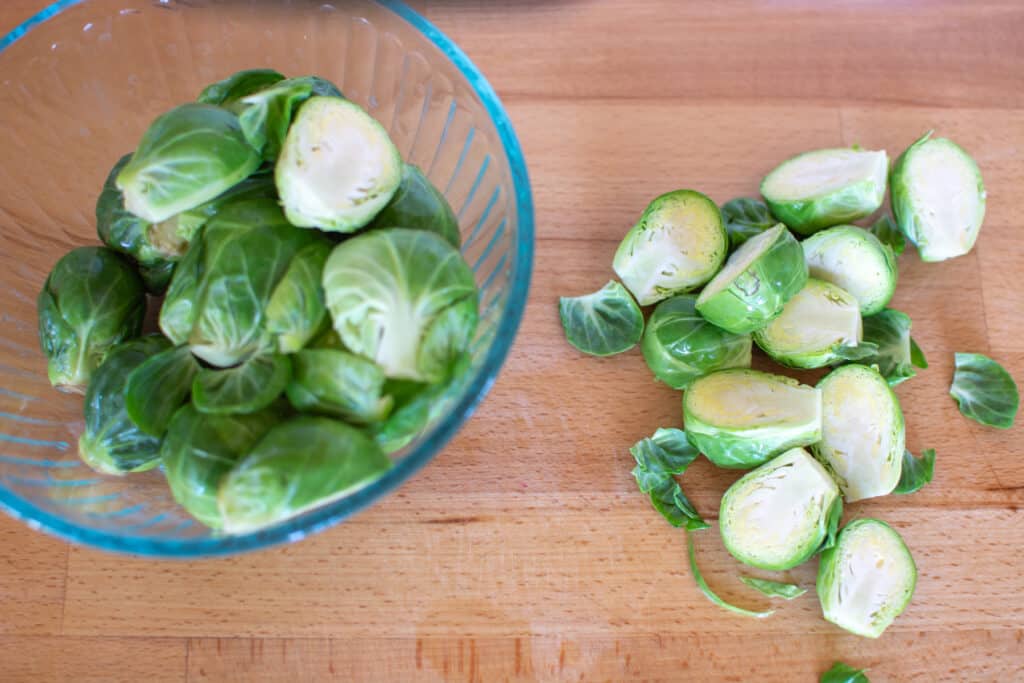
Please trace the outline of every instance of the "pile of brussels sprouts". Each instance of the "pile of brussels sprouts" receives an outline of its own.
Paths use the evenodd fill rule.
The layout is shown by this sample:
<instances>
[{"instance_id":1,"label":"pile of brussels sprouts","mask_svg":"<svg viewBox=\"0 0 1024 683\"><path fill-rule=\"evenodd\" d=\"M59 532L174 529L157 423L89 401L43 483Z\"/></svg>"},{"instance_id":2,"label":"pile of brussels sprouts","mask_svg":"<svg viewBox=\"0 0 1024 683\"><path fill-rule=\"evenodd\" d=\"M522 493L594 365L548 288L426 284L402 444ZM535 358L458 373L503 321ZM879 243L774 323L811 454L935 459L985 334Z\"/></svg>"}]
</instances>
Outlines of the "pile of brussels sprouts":
<instances>
[{"instance_id":1,"label":"pile of brussels sprouts","mask_svg":"<svg viewBox=\"0 0 1024 683\"><path fill-rule=\"evenodd\" d=\"M384 128L328 81L317 77L287 78L272 70L249 70L208 86L197 99L157 117L132 153L120 159L109 174L96 205L97 231L104 245L75 248L56 263L38 298L39 328L51 383L63 391L85 393L85 430L78 445L82 460L98 471L116 476L163 466L173 497L193 516L213 529L235 534L263 527L348 494L380 477L392 465L388 455L406 446L431 420L442 395L465 372L478 318L478 295L472 271L460 254L459 223L444 197L416 167L404 163ZM158 310L158 334L146 334L146 309Z\"/></svg>"},{"instance_id":2,"label":"pile of brussels sprouts","mask_svg":"<svg viewBox=\"0 0 1024 683\"><path fill-rule=\"evenodd\" d=\"M986 196L978 166L958 145L927 134L908 147L890 171L886 152L857 149L814 150L785 161L762 179L760 199L736 198L720 207L696 190L676 190L653 199L619 246L612 265L619 278L593 294L560 300L560 313L567 340L582 352L607 357L638 345L656 379L683 393L683 429L664 428L632 447L637 486L672 525L692 531L709 527L686 497L677 479L701 452L718 467L750 470L730 487L721 499L718 524L725 547L741 563L762 570L787 571L819 555L817 591L825 619L861 636L878 637L910 602L917 578L915 562L898 532L881 520L860 518L841 527L843 504L893 493L912 493L933 479L935 452L928 449L920 459L905 449L905 423L894 387L928 365L911 336L911 320L903 313L887 307L897 285L897 258L910 240L924 261L939 261L968 253L974 245L983 220ZM1018 406L1017 387L1001 365L979 354L957 354L952 391L963 413L985 425L1010 427ZM789 377L750 369L754 344L781 366L801 369L834 368L812 387ZM767 595L789 599L806 592L799 586L770 579L742 576L743 582ZM769 616L726 603L709 588L697 568L692 538L688 535L690 566L700 589L719 607L750 616ZM884 216L866 228L851 224L878 212L884 200L888 178L894 219ZM653 306L646 320L640 306Z\"/></svg>"}]
</instances>

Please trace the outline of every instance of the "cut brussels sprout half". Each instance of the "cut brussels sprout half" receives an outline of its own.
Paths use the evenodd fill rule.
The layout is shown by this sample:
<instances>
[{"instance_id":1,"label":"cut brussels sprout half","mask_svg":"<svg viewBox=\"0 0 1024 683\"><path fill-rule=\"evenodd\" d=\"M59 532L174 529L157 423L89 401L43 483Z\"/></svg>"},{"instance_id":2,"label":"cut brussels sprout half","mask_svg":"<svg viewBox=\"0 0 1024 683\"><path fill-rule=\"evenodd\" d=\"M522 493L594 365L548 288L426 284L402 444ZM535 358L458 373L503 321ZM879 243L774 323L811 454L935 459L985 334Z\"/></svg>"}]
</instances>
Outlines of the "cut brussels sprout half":
<instances>
[{"instance_id":1,"label":"cut brussels sprout half","mask_svg":"<svg viewBox=\"0 0 1024 683\"><path fill-rule=\"evenodd\" d=\"M436 233L457 248L461 246L461 236L457 216L444 196L417 167L410 164L404 164L401 184L389 203L377 215L370 224L370 228L383 228L398 227L427 230Z\"/></svg>"},{"instance_id":2,"label":"cut brussels sprout half","mask_svg":"<svg viewBox=\"0 0 1024 683\"><path fill-rule=\"evenodd\" d=\"M775 226L780 222L773 217L766 204L758 199L746 198L736 198L721 206L721 211L724 225L728 235L731 249L735 249L750 238Z\"/></svg>"},{"instance_id":3,"label":"cut brussels sprout half","mask_svg":"<svg viewBox=\"0 0 1024 683\"><path fill-rule=\"evenodd\" d=\"M851 222L874 213L881 206L885 195L888 158L886 152L854 149L822 149L801 154L782 163L766 176L761 185L761 192L773 214L795 232L808 236L823 228Z\"/></svg>"},{"instance_id":4,"label":"cut brussels sprout half","mask_svg":"<svg viewBox=\"0 0 1024 683\"><path fill-rule=\"evenodd\" d=\"M761 328L781 313L786 302L802 289L808 279L808 271L801 246L783 224L778 225L747 240L731 255L723 268L707 285L697 299L696 308L711 323L736 334L745 334Z\"/></svg>"},{"instance_id":5,"label":"cut brussels sprout half","mask_svg":"<svg viewBox=\"0 0 1024 683\"><path fill-rule=\"evenodd\" d=\"M750 368L752 341L750 335L738 335L719 328L706 321L696 310L696 297L692 295L680 295L660 302L648 320L643 336L641 347L647 365L658 379L675 389L685 389L694 379L715 371L730 368Z\"/></svg>"},{"instance_id":6,"label":"cut brussels sprout half","mask_svg":"<svg viewBox=\"0 0 1024 683\"><path fill-rule=\"evenodd\" d=\"M355 103L335 97L317 96L306 101L291 125L275 168L275 180L288 221L297 226L341 232L353 232L365 226L388 204L401 182L403 164L398 151L381 125Z\"/></svg>"},{"instance_id":7,"label":"cut brussels sprout half","mask_svg":"<svg viewBox=\"0 0 1024 683\"><path fill-rule=\"evenodd\" d=\"M728 240L718 207L707 196L692 190L679 190L656 197L648 206L635 226L631 228L619 246L613 261L613 269L641 305L650 305L675 294L688 292L708 282L721 267L728 250Z\"/></svg>"},{"instance_id":8,"label":"cut brussels sprout half","mask_svg":"<svg viewBox=\"0 0 1024 683\"><path fill-rule=\"evenodd\" d=\"M817 579L817 591L825 619L857 635L872 638L878 638L910 602L916 585L917 571L913 558L900 535L886 523L875 519L859 519L847 525L840 533L836 545L822 552Z\"/></svg>"},{"instance_id":9,"label":"cut brussels sprout half","mask_svg":"<svg viewBox=\"0 0 1024 683\"><path fill-rule=\"evenodd\" d=\"M683 398L684 422L688 438L714 463L722 468L745 469L760 465L783 451L817 442L822 436L821 395L818 389L804 385L791 378L752 370L732 369L713 373L697 379L690 385Z\"/></svg>"},{"instance_id":10,"label":"cut brussels sprout half","mask_svg":"<svg viewBox=\"0 0 1024 683\"><path fill-rule=\"evenodd\" d=\"M905 444L904 418L897 398L884 378L875 369L862 365L852 364L837 368L819 382L822 402L822 439L813 446L814 453L834 474L847 502L890 494L899 483Z\"/></svg>"},{"instance_id":11,"label":"cut brussels sprout half","mask_svg":"<svg viewBox=\"0 0 1024 683\"><path fill-rule=\"evenodd\" d=\"M861 313L866 316L879 312L886 306L894 294L897 280L897 265L892 249L885 246L870 232L860 227L845 225L831 228L817 233L806 240L802 244L811 277L833 283L853 295L859 303Z\"/></svg>"},{"instance_id":12,"label":"cut brussels sprout half","mask_svg":"<svg viewBox=\"0 0 1024 683\"><path fill-rule=\"evenodd\" d=\"M742 477L725 492L721 501L719 522L721 535L725 546L736 559L752 567L776 571L788 570L804 562L814 554L826 539L833 507L840 498L839 489L827 471L804 448L795 448L785 452Z\"/></svg>"},{"instance_id":13,"label":"cut brussels sprout half","mask_svg":"<svg viewBox=\"0 0 1024 683\"><path fill-rule=\"evenodd\" d=\"M891 202L896 220L906 237L916 245L921 259L925 261L939 261L966 254L973 248L983 223L986 206L986 193L979 168L974 160L954 142L945 138L932 138L930 131L910 146L896 161L891 176Z\"/></svg>"},{"instance_id":14,"label":"cut brussels sprout half","mask_svg":"<svg viewBox=\"0 0 1024 683\"><path fill-rule=\"evenodd\" d=\"M152 223L158 223L213 199L254 172L261 163L260 155L245 140L235 115L219 107L206 104L194 103L180 106L157 118L143 136L136 151L117 176L116 185L124 194L125 207L132 213Z\"/></svg>"},{"instance_id":15,"label":"cut brussels sprout half","mask_svg":"<svg viewBox=\"0 0 1024 683\"><path fill-rule=\"evenodd\" d=\"M862 335L862 319L856 299L837 285L812 278L785 306L781 314L760 330L754 332L753 336L758 346L779 363L794 368L819 368L839 360L860 358L876 349L859 347Z\"/></svg>"},{"instance_id":16,"label":"cut brussels sprout half","mask_svg":"<svg viewBox=\"0 0 1024 683\"><path fill-rule=\"evenodd\" d=\"M629 350L639 341L644 330L644 321L642 311L627 290L619 282L609 281L604 287L596 292L578 297L560 297L559 312L566 339L572 346L585 353L597 356L609 356Z\"/></svg>"}]
</instances>

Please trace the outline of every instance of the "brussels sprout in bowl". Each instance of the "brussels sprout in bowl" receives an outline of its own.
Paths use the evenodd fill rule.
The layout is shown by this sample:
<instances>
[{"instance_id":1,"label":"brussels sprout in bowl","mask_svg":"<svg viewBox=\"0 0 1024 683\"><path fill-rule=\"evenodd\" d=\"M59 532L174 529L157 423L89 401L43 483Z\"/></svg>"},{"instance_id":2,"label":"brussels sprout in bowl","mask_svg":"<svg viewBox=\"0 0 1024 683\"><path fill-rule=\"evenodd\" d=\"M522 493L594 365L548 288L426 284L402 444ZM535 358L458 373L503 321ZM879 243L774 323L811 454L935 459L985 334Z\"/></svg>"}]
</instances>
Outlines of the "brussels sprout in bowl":
<instances>
[{"instance_id":1,"label":"brussels sprout in bowl","mask_svg":"<svg viewBox=\"0 0 1024 683\"><path fill-rule=\"evenodd\" d=\"M328 4L300 1L289 3L189 1L154 4L146 0L61 0L39 13L0 40L0 98L10 111L34 112L0 131L0 142L19 163L4 165L6 194L0 206L2 276L8 302L4 344L0 348L0 436L8 447L0 455L0 506L36 528L106 550L154 556L187 557L230 554L295 540L335 524L392 491L437 454L471 414L493 382L512 343L525 304L533 253L533 210L526 167L509 119L488 82L457 46L404 4L391 0ZM303 94L322 95L317 80L284 82L282 77L314 74L338 85L345 98L365 109L389 136L404 162L392 180L406 204L389 204L392 214L416 218L410 199L424 179L436 187L452 207L439 231L460 249L479 294L475 310L480 319L456 381L446 389L396 407L379 440L393 465L367 486L354 478L340 499L314 490L326 473L310 471L309 501L328 501L306 510L306 501L291 501L302 514L268 527L231 519L231 535L212 530L196 519L217 521L208 482L220 475L218 459L190 464L164 456L165 469L174 471L176 488L169 490L161 468L116 477L98 474L79 460L77 443L85 427L82 395L55 393L47 376L47 360L39 350L36 297L60 256L75 247L99 245L93 210L105 185L108 198L152 207L145 220L129 225L103 205L103 218L112 221L109 245L127 259L151 258L153 268L163 268L178 253L148 253L145 238L188 235L220 209L209 204L179 215L174 226L160 221L177 197L150 197L141 160L119 186L113 167L137 146L148 126L160 115L201 96L204 103L226 98L252 100L253 89L276 83L283 99ZM148 415L177 436L165 449L198 448L231 460L279 420L269 411L236 418L184 412ZM257 340L287 353L319 330L299 313L304 276L297 265L286 288L271 292L271 337ZM190 316L187 278L169 290L159 321L151 299L145 330L163 329L173 340ZM242 123L246 139L258 132L264 160L280 150L278 112L270 102L251 110L265 118ZM208 367L195 374L211 406L238 402L232 382L252 377L212 376ZM85 338L88 322L73 318L66 287L53 308L53 320L73 323L68 341L86 349L110 341ZM105 426L136 410L156 408L135 402L129 391L128 407L108 406L94 416L92 441L114 453L102 440ZM345 412L364 408L318 392L315 374L300 375L288 388ZM231 361L253 341L251 335L207 345L209 359ZM154 362L141 363L157 380L174 365L172 356L146 353ZM112 384L133 386L134 365L109 373ZM252 207L264 200L258 175L244 196ZM182 186L191 206L205 199L210 189ZM240 156L226 172L248 173L254 159ZM168 284L156 271L145 283L155 293ZM231 511L252 510L234 487ZM242 69L253 69L247 82L220 82ZM348 360L346 353L318 343L319 354ZM322 249L294 244L318 264ZM301 423L318 439L331 437L322 428ZM185 258L175 268L183 273L200 265ZM123 469L147 468L148 463L124 462ZM242 363L239 375L262 369ZM277 448L268 462L288 457ZM197 516L193 518L175 500L183 501ZM232 216L218 217L224 231ZM169 21L182 30L163 31Z\"/></svg>"}]
</instances>

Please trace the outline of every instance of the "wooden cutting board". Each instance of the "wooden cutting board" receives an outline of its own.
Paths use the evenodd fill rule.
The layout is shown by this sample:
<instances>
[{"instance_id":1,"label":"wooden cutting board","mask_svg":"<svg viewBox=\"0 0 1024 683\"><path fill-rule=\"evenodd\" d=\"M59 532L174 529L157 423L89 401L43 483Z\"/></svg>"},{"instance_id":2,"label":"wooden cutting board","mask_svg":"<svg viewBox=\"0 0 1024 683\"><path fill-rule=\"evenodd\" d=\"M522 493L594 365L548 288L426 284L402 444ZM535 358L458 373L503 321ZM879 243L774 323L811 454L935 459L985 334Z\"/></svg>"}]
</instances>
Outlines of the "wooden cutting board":
<instances>
[{"instance_id":1,"label":"wooden cutting board","mask_svg":"<svg viewBox=\"0 0 1024 683\"><path fill-rule=\"evenodd\" d=\"M963 419L948 394L954 350L988 352L1024 381L1024 321L1020 274L1024 261L1024 6L1015 0L814 2L534 1L426 0L415 4L475 60L505 100L527 153L537 207L537 255L530 303L514 350L494 390L448 449L402 490L349 522L300 544L232 559L194 563L151 563L72 547L0 517L0 681L502 681L555 680L812 681L836 659L870 668L871 681L1024 681L1024 430L994 431ZM895 307L908 312L931 367L899 388L912 451L938 450L936 481L914 496L882 498L850 506L848 516L880 516L901 531L919 564L920 576L914 603L879 641L860 639L823 622L813 590L760 622L720 611L698 593L686 565L684 536L666 524L635 489L628 446L658 427L680 424L680 396L653 381L637 350L605 361L581 356L564 343L557 317L556 297L592 291L607 281L616 244L653 195L681 187L697 188L718 201L756 192L760 177L780 160L809 148L858 144L895 154L930 127L962 144L979 161L989 192L988 217L975 251L951 262L923 265L912 252L902 256ZM698 537L698 553L708 580L724 597L758 609L769 603L737 582L739 569L712 530ZM683 486L701 513L714 520L720 495L736 476L701 461L687 473ZM43 0L7 0L0 8L4 31L43 5ZM787 576L812 587L814 561Z\"/></svg>"}]
</instances>

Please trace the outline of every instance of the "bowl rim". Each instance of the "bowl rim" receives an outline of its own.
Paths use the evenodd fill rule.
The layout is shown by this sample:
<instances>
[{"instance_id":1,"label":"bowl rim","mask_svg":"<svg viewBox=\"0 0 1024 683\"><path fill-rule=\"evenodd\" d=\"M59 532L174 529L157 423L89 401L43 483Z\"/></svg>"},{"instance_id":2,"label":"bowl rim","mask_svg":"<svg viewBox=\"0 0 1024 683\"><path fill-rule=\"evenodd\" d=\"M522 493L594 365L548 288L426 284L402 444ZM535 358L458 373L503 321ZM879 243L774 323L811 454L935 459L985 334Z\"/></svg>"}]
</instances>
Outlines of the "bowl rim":
<instances>
[{"instance_id":1,"label":"bowl rim","mask_svg":"<svg viewBox=\"0 0 1024 683\"><path fill-rule=\"evenodd\" d=\"M417 446L380 479L351 495L264 530L240 536L228 536L184 541L119 535L80 526L45 510L0 485L0 508L29 526L72 542L118 553L168 559L193 559L231 555L296 541L329 528L360 511L393 491L433 459L454 436L490 390L510 350L523 316L531 278L534 253L534 211L528 172L523 152L510 120L498 96L483 74L457 45L428 20L400 0L367 0L388 10L417 29L459 69L486 110L499 136L510 166L518 224L511 287L501 311L497 331L482 365L457 403ZM0 53L39 25L66 10L88 0L56 0L17 26L0 39Z\"/></svg>"}]
</instances>

